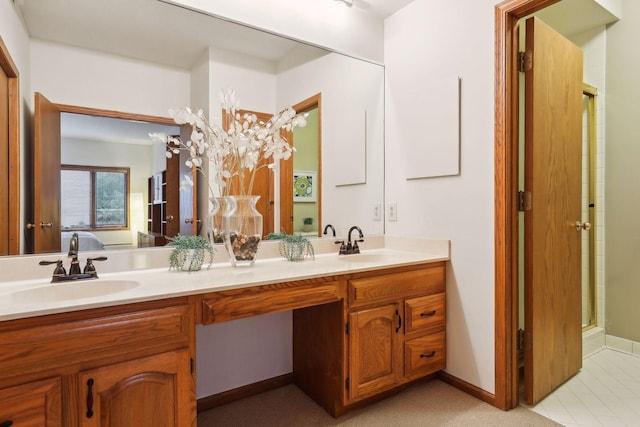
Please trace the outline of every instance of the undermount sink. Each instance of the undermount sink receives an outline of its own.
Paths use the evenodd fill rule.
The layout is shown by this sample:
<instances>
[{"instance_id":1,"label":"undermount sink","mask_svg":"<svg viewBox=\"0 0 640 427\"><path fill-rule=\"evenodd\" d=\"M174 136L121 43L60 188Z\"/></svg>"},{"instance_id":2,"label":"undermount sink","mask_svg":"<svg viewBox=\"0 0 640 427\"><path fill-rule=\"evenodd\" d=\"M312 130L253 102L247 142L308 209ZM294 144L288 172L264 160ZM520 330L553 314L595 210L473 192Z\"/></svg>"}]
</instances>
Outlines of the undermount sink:
<instances>
[{"instance_id":1,"label":"undermount sink","mask_svg":"<svg viewBox=\"0 0 640 427\"><path fill-rule=\"evenodd\" d=\"M40 301L56 301L73 300L98 297L112 294L132 289L140 285L140 282L129 280L99 280L87 280L52 284L41 287L27 289L10 294L9 297L15 302L26 303L24 302L36 303Z\"/></svg>"},{"instance_id":2,"label":"undermount sink","mask_svg":"<svg viewBox=\"0 0 640 427\"><path fill-rule=\"evenodd\" d=\"M339 256L340 260L348 262L375 263L381 263L399 261L400 259L397 255L393 254L381 253L362 253L358 254L346 255Z\"/></svg>"}]
</instances>

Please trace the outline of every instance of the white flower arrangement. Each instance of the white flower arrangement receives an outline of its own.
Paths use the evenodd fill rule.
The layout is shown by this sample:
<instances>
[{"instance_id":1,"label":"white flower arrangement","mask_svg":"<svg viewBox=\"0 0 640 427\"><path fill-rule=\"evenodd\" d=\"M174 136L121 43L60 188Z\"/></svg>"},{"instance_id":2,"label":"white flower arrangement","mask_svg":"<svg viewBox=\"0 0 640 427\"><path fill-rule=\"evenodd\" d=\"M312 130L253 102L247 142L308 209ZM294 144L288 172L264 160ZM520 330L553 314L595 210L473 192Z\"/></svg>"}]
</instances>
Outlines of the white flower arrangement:
<instances>
[{"instance_id":1,"label":"white flower arrangement","mask_svg":"<svg viewBox=\"0 0 640 427\"><path fill-rule=\"evenodd\" d=\"M226 132L221 126L209 122L201 109L195 113L190 108L184 107L169 112L171 116L178 125L189 124L193 129L188 141L161 133L150 133L153 141L165 144L167 148L166 155L169 158L180 153L180 150L189 150L189 159L185 162L188 167L195 166L203 175L207 175L203 165L208 159L210 179L209 188L210 196L243 195L251 195L256 171L264 167L273 168L278 161L288 159L295 149L281 134L281 130L291 131L296 127L306 126L305 114L296 114L295 109L288 107L274 115L266 122L258 120L255 114L240 112L238 99L233 89L219 92L222 106L231 119ZM183 184L192 184L191 178L185 177ZM246 173L251 173L248 185L245 179ZM214 194L211 184L217 187L218 191ZM232 188L235 184L240 188Z\"/></svg>"}]
</instances>

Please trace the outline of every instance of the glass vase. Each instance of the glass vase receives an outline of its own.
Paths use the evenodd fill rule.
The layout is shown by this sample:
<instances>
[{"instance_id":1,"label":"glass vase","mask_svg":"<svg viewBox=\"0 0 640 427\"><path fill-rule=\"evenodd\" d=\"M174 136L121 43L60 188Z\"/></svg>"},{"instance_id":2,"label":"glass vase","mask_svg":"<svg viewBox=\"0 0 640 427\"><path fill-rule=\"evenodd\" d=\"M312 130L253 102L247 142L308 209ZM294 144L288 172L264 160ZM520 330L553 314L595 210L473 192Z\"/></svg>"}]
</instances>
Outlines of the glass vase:
<instances>
[{"instance_id":1,"label":"glass vase","mask_svg":"<svg viewBox=\"0 0 640 427\"><path fill-rule=\"evenodd\" d=\"M247 266L252 266L256 258L263 231L263 218L256 208L256 204L260 196L227 196L225 199L225 209L223 214L225 230L224 231L224 242L229 254L231 263L234 267Z\"/></svg>"},{"instance_id":2,"label":"glass vase","mask_svg":"<svg viewBox=\"0 0 640 427\"><path fill-rule=\"evenodd\" d=\"M208 213L207 222L207 235L212 245L224 243L224 220L223 215L225 208L225 202L224 197L210 197L209 199L211 208Z\"/></svg>"}]
</instances>

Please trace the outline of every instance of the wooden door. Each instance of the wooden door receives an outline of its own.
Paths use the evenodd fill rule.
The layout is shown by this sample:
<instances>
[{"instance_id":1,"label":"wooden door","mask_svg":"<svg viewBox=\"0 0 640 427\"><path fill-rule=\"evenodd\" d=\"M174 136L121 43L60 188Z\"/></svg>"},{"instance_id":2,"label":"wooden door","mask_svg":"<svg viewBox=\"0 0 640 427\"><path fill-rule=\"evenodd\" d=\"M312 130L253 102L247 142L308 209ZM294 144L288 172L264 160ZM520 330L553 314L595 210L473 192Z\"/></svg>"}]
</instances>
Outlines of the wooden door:
<instances>
[{"instance_id":1,"label":"wooden door","mask_svg":"<svg viewBox=\"0 0 640 427\"><path fill-rule=\"evenodd\" d=\"M80 426L123 427L178 427L195 425L195 392L190 372L190 358L187 349L130 361L80 373Z\"/></svg>"},{"instance_id":2,"label":"wooden door","mask_svg":"<svg viewBox=\"0 0 640 427\"><path fill-rule=\"evenodd\" d=\"M195 235L200 234L198 228L202 222L198 217L197 201L199 178L196 168L187 166L186 162L189 157L189 153L181 149L179 159L180 164L179 171L179 177L174 184L180 187L179 208L180 235ZM187 141L191 133L191 127L183 125L181 128L181 137L183 141ZM185 176L190 176L193 185L180 186L180 184L185 178Z\"/></svg>"},{"instance_id":3,"label":"wooden door","mask_svg":"<svg viewBox=\"0 0 640 427\"><path fill-rule=\"evenodd\" d=\"M61 215L60 198L61 186L60 182L61 150L60 111L58 107L47 99L42 94L35 92L35 99L33 163L34 184L33 198L33 253L61 252L61 226L60 221Z\"/></svg>"},{"instance_id":4,"label":"wooden door","mask_svg":"<svg viewBox=\"0 0 640 427\"><path fill-rule=\"evenodd\" d=\"M525 331L530 337L530 344L525 349L525 389L527 402L535 404L580 370L582 365L581 302L581 234L576 228L576 222L581 223L581 138L582 116L582 51L536 18L530 18L526 24L526 51L531 52L532 66L525 74L525 190L531 192L531 209L525 212Z\"/></svg>"},{"instance_id":5,"label":"wooden door","mask_svg":"<svg viewBox=\"0 0 640 427\"><path fill-rule=\"evenodd\" d=\"M256 205L257 210L263 217L263 237L274 231L274 181L273 170L265 166L256 171L251 192L249 193L252 195L260 196ZM238 110L238 114L243 114L247 113L256 115L259 121L267 122L272 116L271 114L245 110ZM246 170L245 174L244 185L245 190L249 188L252 173ZM229 122L232 118L222 109L224 128L228 129ZM238 181L232 184L231 195L236 195L240 194Z\"/></svg>"},{"instance_id":6,"label":"wooden door","mask_svg":"<svg viewBox=\"0 0 640 427\"><path fill-rule=\"evenodd\" d=\"M0 255L9 255L9 238L10 222L9 215L10 209L9 188L9 169L10 165L9 152L9 78L3 67L0 66L0 172L0 237Z\"/></svg>"},{"instance_id":7,"label":"wooden door","mask_svg":"<svg viewBox=\"0 0 640 427\"><path fill-rule=\"evenodd\" d=\"M16 255L20 253L20 221L20 112L19 73L4 42L0 36L0 189L0 255Z\"/></svg>"},{"instance_id":8,"label":"wooden door","mask_svg":"<svg viewBox=\"0 0 640 427\"><path fill-rule=\"evenodd\" d=\"M59 377L45 380L29 383L0 390L0 426L31 427L62 427L61 396L61 382Z\"/></svg>"},{"instance_id":9,"label":"wooden door","mask_svg":"<svg viewBox=\"0 0 640 427\"><path fill-rule=\"evenodd\" d=\"M403 365L401 341L402 331L398 304L391 304L355 312L349 315L350 332L349 399L354 400L359 399L389 388L396 384L402 375Z\"/></svg>"},{"instance_id":10,"label":"wooden door","mask_svg":"<svg viewBox=\"0 0 640 427\"><path fill-rule=\"evenodd\" d=\"M185 164L188 154L181 150L180 156L175 156L166 159L166 181L165 186L166 204L162 220L166 222L166 226L165 237L174 237L179 234L182 235L194 235L198 234L198 222L196 217L197 183L197 174ZM193 185L180 185L185 179L186 174L192 179Z\"/></svg>"}]
</instances>

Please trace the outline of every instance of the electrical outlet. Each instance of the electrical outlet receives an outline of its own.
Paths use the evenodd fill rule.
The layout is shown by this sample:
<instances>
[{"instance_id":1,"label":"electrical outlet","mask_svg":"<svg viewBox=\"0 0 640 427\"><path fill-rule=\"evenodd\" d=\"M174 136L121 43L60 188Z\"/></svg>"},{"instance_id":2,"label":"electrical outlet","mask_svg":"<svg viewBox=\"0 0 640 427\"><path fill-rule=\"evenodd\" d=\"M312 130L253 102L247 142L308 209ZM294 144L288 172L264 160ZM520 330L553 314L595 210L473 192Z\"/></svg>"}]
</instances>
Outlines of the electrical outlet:
<instances>
[{"instance_id":1,"label":"electrical outlet","mask_svg":"<svg viewBox=\"0 0 640 427\"><path fill-rule=\"evenodd\" d=\"M376 221L381 221L382 213L382 208L381 203L374 203L373 208L373 220Z\"/></svg>"},{"instance_id":2,"label":"electrical outlet","mask_svg":"<svg viewBox=\"0 0 640 427\"><path fill-rule=\"evenodd\" d=\"M398 219L397 206L397 202L387 203L387 216L389 221L397 221Z\"/></svg>"}]
</instances>

